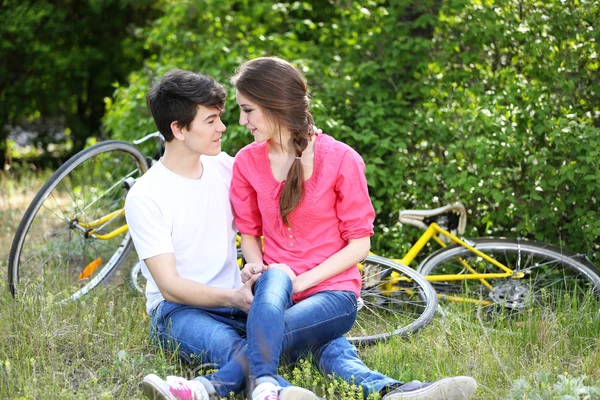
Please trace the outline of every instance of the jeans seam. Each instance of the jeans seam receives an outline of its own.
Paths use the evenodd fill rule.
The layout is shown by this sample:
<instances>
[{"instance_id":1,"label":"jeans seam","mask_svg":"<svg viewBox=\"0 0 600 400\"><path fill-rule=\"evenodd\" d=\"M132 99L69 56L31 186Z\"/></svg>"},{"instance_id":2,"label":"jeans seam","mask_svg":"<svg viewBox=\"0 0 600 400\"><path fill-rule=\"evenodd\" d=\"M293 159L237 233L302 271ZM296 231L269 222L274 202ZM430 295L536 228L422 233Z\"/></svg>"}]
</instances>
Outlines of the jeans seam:
<instances>
[{"instance_id":1,"label":"jeans seam","mask_svg":"<svg viewBox=\"0 0 600 400\"><path fill-rule=\"evenodd\" d=\"M206 349L202 349L196 346L191 344L187 340L179 339L175 336L169 333L165 328L163 331L157 334L157 339L159 342L161 347L166 346L163 350L175 351L178 354L183 354L187 358L191 358L192 353L200 358L206 357L209 353ZM188 355L180 350L181 344L183 344L192 351ZM223 359L217 361L213 360L209 360L209 361L219 365L223 365ZM175 348L169 348L169 342L175 344ZM168 341L164 344L163 340Z\"/></svg>"}]
</instances>

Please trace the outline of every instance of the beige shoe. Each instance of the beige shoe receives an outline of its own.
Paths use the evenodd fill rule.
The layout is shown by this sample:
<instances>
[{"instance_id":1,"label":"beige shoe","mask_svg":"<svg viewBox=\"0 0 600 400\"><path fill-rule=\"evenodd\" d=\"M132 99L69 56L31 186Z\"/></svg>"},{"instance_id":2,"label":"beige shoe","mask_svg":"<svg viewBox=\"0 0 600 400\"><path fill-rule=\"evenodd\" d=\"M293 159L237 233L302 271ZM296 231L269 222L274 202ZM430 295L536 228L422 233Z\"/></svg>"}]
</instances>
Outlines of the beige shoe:
<instances>
[{"instance_id":1,"label":"beige shoe","mask_svg":"<svg viewBox=\"0 0 600 400\"><path fill-rule=\"evenodd\" d=\"M418 381L412 381L401 386L389 393L383 396L383 400L401 400L405 399L414 400L465 400L469 398L476 392L477 384L473 378L465 376L444 378L437 381L426 383L422 383Z\"/></svg>"}]
</instances>

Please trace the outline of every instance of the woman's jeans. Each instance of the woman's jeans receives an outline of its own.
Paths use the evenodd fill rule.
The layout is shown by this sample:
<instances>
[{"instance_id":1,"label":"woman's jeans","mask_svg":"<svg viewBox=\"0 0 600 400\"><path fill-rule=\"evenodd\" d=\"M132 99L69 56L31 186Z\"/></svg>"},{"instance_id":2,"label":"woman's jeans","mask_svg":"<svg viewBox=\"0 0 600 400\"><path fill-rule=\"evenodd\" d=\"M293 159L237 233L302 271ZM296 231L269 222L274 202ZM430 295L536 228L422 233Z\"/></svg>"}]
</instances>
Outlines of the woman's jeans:
<instances>
[{"instance_id":1,"label":"woman's jeans","mask_svg":"<svg viewBox=\"0 0 600 400\"><path fill-rule=\"evenodd\" d=\"M300 353L307 351L313 352L328 342L345 334L352 328L356 318L357 306L356 295L350 291L325 291L317 293L296 304L292 302L293 289L291 280L286 273L278 269L272 269L263 273L256 283L254 289L254 297L248 317L247 324L248 359L251 379L277 375L277 368L283 351L288 357L296 359Z\"/></svg>"},{"instance_id":2,"label":"woman's jeans","mask_svg":"<svg viewBox=\"0 0 600 400\"><path fill-rule=\"evenodd\" d=\"M246 385L245 378L249 376L248 355L248 344L245 337L246 331L247 315L240 310L229 308L201 308L162 301L152 314L151 336L154 341L163 347L175 351L184 359L196 365L213 362L219 370L213 374L198 378L210 392L222 397L228 397L230 392L239 393ZM314 360L322 371L363 386L365 395L377 391L386 386L397 384L397 381L370 370L359 358L354 347L344 338L340 337L318 348L318 344L324 338L317 339L321 332L314 329L311 319L322 307L328 308L326 299L329 292L323 292L322 296L316 297L313 302L309 302L318 293L286 310L284 318L284 337L280 352L292 362L305 352L311 350L315 351ZM270 281L274 285L283 286L290 279L284 274L274 274ZM289 382L276 374L274 378L280 386L290 386ZM264 321L266 330L273 325L267 321ZM356 302L352 293L352 301L356 312ZM254 294L259 294L261 287L257 286ZM262 285L263 289L271 285ZM261 281L266 273L258 280Z\"/></svg>"}]
</instances>

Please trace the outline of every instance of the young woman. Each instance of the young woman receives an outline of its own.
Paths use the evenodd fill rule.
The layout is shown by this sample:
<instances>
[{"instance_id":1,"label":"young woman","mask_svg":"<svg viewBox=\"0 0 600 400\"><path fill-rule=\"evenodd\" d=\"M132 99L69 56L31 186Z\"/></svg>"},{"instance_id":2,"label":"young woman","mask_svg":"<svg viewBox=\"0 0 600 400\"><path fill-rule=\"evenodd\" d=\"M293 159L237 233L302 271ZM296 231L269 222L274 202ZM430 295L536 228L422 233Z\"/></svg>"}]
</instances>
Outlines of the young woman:
<instances>
[{"instance_id":1,"label":"young woman","mask_svg":"<svg viewBox=\"0 0 600 400\"><path fill-rule=\"evenodd\" d=\"M247 263L242 276L243 281L250 279L253 273L265 271L254 286L254 298L247 321L249 373L257 385L252 397L263 399L267 393L276 391L276 371L283 348L288 356L305 349L314 350L349 331L356 317L356 302L360 292L361 280L357 265L368 253L373 232L374 211L368 194L364 162L358 153L348 146L323 133L315 133L306 83L302 74L288 62L278 58L266 57L249 61L240 66L232 80L240 110L240 123L249 129L255 140L236 155L230 192L237 227L242 236L242 249ZM264 237L264 250L260 237Z\"/></svg>"}]
</instances>

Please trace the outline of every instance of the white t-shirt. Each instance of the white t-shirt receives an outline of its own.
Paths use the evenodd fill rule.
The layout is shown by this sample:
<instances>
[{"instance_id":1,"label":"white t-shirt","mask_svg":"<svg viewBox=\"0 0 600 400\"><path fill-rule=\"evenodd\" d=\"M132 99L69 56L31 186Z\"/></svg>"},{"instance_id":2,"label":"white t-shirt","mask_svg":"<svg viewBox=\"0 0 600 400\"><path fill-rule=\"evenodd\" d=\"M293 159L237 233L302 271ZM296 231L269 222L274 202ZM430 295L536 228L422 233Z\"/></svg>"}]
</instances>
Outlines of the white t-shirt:
<instances>
[{"instance_id":1,"label":"white t-shirt","mask_svg":"<svg viewBox=\"0 0 600 400\"><path fill-rule=\"evenodd\" d=\"M175 255L177 272L182 277L215 287L224 288L236 288L241 286L241 279L237 261L233 213L229 198L229 190L232 174L233 158L223 152L216 156L201 156L203 167L203 176L197 180L184 178L167 169L160 161L153 166L139 179L128 193L125 206L126 217L137 254L141 260L162 254L171 253ZM146 295L146 307L148 314L164 299L144 262L142 273L147 278Z\"/></svg>"}]
</instances>

